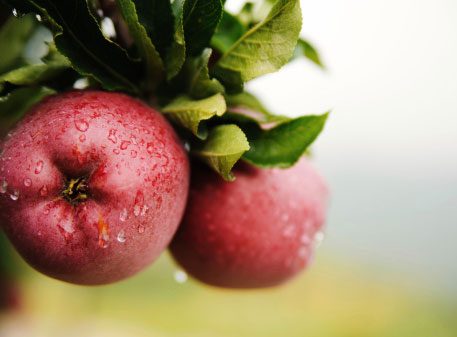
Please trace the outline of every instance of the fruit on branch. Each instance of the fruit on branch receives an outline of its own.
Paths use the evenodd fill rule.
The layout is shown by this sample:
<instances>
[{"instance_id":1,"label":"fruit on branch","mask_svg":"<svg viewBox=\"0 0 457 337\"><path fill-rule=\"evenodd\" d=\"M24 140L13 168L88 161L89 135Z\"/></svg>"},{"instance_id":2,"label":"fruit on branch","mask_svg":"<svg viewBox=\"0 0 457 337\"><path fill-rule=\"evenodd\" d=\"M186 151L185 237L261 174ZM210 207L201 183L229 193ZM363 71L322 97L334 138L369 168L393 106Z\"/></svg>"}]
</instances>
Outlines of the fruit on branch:
<instances>
[{"instance_id":1,"label":"fruit on branch","mask_svg":"<svg viewBox=\"0 0 457 337\"><path fill-rule=\"evenodd\" d=\"M123 279L139 271L156 259L169 243L181 219L186 203L189 180L189 167L187 155L173 129L159 113L140 102L123 94L94 91L73 91L48 98L34 108L9 135L4 142L0 158L0 220L8 237L25 260L38 270L54 278L77 284L104 284Z\"/></svg>"},{"instance_id":2,"label":"fruit on branch","mask_svg":"<svg viewBox=\"0 0 457 337\"><path fill-rule=\"evenodd\" d=\"M273 286L284 282L306 267L311 259L315 241L322 235L320 231L323 225L328 194L325 182L305 158L294 167L286 170L275 169L261 170L241 163L234 171L237 178L231 183L223 181L219 176L198 164L193 166L188 206L181 226L171 245L171 252L178 263L190 274L202 282L216 286L234 288L252 288Z\"/></svg>"}]
</instances>

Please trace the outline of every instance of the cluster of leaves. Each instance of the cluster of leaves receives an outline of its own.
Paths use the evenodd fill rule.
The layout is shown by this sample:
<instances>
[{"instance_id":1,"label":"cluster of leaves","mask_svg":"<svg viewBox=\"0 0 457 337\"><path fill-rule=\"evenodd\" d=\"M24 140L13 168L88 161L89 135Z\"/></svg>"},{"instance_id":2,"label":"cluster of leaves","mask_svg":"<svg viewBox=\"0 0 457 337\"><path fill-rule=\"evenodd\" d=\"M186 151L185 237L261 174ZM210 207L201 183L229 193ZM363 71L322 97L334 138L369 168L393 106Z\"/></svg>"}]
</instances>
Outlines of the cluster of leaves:
<instances>
[{"instance_id":1,"label":"cluster of leaves","mask_svg":"<svg viewBox=\"0 0 457 337\"><path fill-rule=\"evenodd\" d=\"M318 53L308 42L299 38L302 20L299 0L268 0L246 3L239 13L233 14L225 10L225 0L114 0L71 0L62 1L42 0L3 0L21 19L11 18L0 31L0 48L3 54L0 64L0 117L11 116L10 124L22 116L27 109L46 95L69 89L76 80L83 78L88 87L127 92L154 105L173 122L182 136L190 145L191 153L203 160L227 180L233 180L231 169L240 158L260 167L288 167L294 165L322 131L328 114L301 117L292 119L270 113L258 99L244 90L245 83L262 75L276 71L295 58L304 56L322 68ZM39 31L43 36L44 26L53 34L45 44L47 54L40 59L28 59L23 55ZM102 28L107 21L115 27L115 32L108 32Z\"/></svg>"}]
</instances>

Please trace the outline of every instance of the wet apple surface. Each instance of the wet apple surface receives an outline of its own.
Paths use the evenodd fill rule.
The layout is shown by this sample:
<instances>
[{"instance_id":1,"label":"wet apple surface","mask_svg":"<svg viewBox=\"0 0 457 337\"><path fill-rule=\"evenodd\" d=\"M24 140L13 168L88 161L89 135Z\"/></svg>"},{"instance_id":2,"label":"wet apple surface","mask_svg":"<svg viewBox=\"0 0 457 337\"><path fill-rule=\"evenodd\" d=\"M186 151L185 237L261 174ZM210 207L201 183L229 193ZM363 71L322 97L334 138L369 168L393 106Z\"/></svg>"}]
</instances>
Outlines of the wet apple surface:
<instances>
[{"instance_id":1,"label":"wet apple surface","mask_svg":"<svg viewBox=\"0 0 457 337\"><path fill-rule=\"evenodd\" d=\"M186 202L189 182L189 171L187 155L173 129L159 113L140 102L123 94L91 91L65 93L44 100L12 131L3 143L0 161L0 220L7 234L21 255L33 266L44 273L55 278L78 284L105 284L125 278L137 272L156 259L169 243L181 219Z\"/></svg>"},{"instance_id":2,"label":"wet apple surface","mask_svg":"<svg viewBox=\"0 0 457 337\"><path fill-rule=\"evenodd\" d=\"M243 163L234 169L236 180L232 182L223 181L219 176L204 166L197 164L192 165L192 177L188 204L183 221L171 245L171 252L179 264L190 274L202 282L217 286L233 288L253 288L274 286L286 281L305 268L311 260L316 243L322 238L321 230L324 223L328 196L326 184L307 159L303 159L290 169L270 169L262 170Z\"/></svg>"}]
</instances>

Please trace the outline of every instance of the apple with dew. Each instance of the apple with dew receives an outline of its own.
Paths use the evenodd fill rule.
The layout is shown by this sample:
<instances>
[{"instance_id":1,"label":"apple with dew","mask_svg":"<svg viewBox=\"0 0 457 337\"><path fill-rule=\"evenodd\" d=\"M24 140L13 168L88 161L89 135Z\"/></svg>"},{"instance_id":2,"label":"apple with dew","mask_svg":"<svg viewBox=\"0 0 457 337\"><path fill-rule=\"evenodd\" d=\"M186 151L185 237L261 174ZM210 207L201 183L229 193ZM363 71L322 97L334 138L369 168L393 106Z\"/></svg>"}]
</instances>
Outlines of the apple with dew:
<instances>
[{"instance_id":1,"label":"apple with dew","mask_svg":"<svg viewBox=\"0 0 457 337\"><path fill-rule=\"evenodd\" d=\"M27 262L38 270L52 277L72 283L90 285L104 284L123 279L136 273L156 259L169 243L179 224L186 204L189 180L189 165L186 151L169 123L158 112L125 94L96 91L73 91L47 98L35 107L3 141L0 159L0 222L12 243Z\"/></svg>"},{"instance_id":2,"label":"apple with dew","mask_svg":"<svg viewBox=\"0 0 457 337\"><path fill-rule=\"evenodd\" d=\"M177 262L191 275L202 282L216 286L232 288L254 288L274 286L283 283L305 268L310 261L316 241L322 236L321 229L324 223L328 196L326 184L307 159L303 159L295 166L286 170L276 169L261 170L243 163L238 165L234 172L237 179L233 182L225 182L216 174L199 164L193 165L188 205L181 225L171 245L171 252Z\"/></svg>"}]
</instances>

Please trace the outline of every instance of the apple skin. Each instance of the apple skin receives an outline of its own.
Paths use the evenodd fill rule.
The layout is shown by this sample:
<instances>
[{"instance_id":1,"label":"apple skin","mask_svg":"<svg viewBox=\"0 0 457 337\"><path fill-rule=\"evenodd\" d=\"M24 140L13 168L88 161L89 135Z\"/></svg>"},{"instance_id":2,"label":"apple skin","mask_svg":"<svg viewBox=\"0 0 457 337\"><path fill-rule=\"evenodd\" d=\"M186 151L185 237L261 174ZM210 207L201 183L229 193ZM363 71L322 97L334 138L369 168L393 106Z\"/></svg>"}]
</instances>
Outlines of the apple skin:
<instances>
[{"instance_id":1,"label":"apple skin","mask_svg":"<svg viewBox=\"0 0 457 337\"><path fill-rule=\"evenodd\" d=\"M35 107L6 138L0 157L0 220L7 235L18 251L29 264L48 276L72 283L90 285L111 283L133 275L154 261L170 242L182 217L187 199L189 180L189 164L187 154L170 124L158 112L125 94L96 91L73 91L47 98ZM87 195L88 199L75 201L62 196L70 178L85 177L86 190L76 190L78 195Z\"/></svg>"},{"instance_id":2,"label":"apple skin","mask_svg":"<svg viewBox=\"0 0 457 337\"><path fill-rule=\"evenodd\" d=\"M200 281L210 285L229 288L259 288L275 286L285 282L307 266L311 259L316 240L322 235L320 231L324 223L328 196L328 192L325 182L305 158L295 166L286 170L274 169L261 170L243 163L234 170L236 180L232 182L225 182L216 174L198 164L193 165L188 205L181 225L171 245L171 252L176 261L192 276Z\"/></svg>"}]
</instances>

